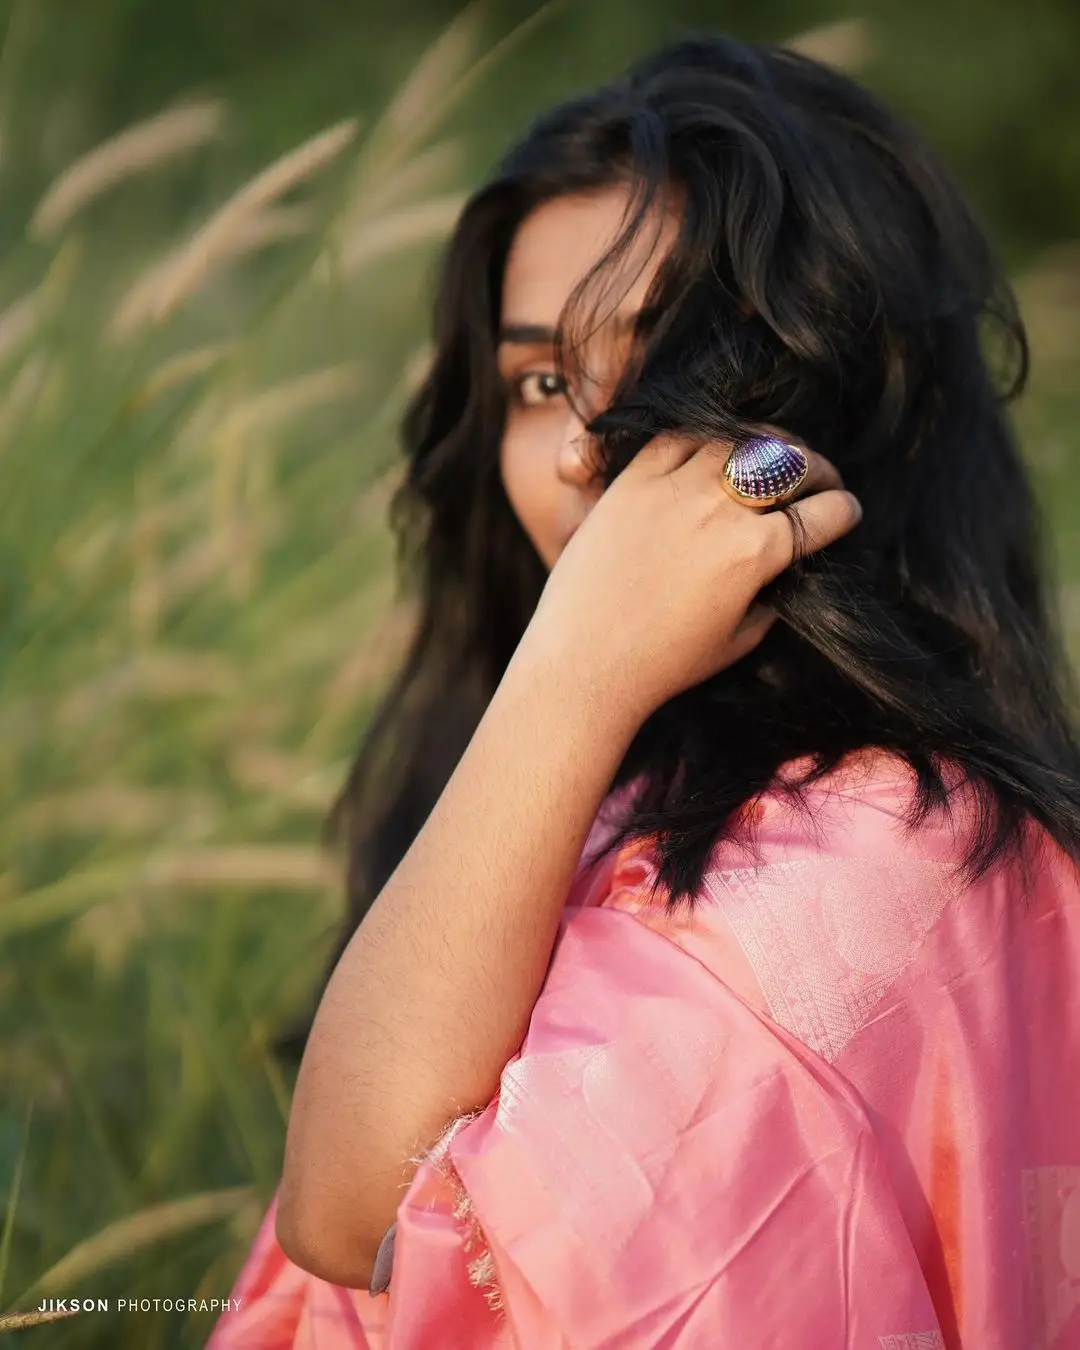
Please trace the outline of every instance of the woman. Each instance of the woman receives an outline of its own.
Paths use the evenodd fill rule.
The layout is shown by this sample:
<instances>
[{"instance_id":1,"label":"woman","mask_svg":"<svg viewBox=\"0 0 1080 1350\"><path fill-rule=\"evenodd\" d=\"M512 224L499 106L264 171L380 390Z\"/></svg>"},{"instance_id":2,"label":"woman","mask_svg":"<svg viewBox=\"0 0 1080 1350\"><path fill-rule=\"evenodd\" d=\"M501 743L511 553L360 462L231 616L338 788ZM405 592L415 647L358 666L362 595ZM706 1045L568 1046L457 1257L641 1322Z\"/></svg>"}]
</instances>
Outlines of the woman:
<instances>
[{"instance_id":1,"label":"woman","mask_svg":"<svg viewBox=\"0 0 1080 1350\"><path fill-rule=\"evenodd\" d=\"M499 1347L1061 1347L1080 1344L1080 1076L1068 1069L1080 1051L1080 764L1061 649L1051 623L1033 499L1003 405L1026 378L1026 344L1013 299L963 195L927 148L869 95L841 75L783 50L702 36L660 50L614 83L543 116L466 207L444 261L433 368L403 427L410 468L402 494L422 562L423 616L410 655L372 727L337 811L351 844L351 917L297 1075L282 1182L211 1346L246 1346ZM979 339L994 325L1002 368L991 371Z\"/></svg>"}]
</instances>

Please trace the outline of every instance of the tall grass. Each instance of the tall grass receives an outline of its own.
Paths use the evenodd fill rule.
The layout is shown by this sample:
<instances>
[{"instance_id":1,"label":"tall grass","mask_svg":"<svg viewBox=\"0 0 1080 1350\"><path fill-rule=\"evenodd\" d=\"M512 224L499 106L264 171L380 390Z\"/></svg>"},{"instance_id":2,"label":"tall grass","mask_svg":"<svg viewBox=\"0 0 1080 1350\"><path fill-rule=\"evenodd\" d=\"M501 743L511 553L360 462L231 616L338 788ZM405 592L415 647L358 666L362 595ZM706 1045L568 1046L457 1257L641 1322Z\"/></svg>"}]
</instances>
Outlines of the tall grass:
<instances>
[{"instance_id":1,"label":"tall grass","mask_svg":"<svg viewBox=\"0 0 1080 1350\"><path fill-rule=\"evenodd\" d=\"M20 1318L45 1297L225 1297L278 1177L291 1087L266 1049L270 1036L304 1008L342 908L337 862L318 847L319 826L365 719L410 630L411 601L396 594L384 511L398 472L391 429L426 360L423 338L426 263L459 209L466 162L461 144L442 135L443 120L502 52L483 49L477 8L467 9L423 56L384 114L365 127L350 119L295 146L224 198L200 202L175 239L132 232L142 181L213 155L237 115L219 102L189 101L129 130L67 169L28 216L26 239L0 266L0 982L0 1171L5 1189L0 1275L3 1311ZM1069 547L1079 482L1075 464L1078 257L1063 249L1023 281L1043 366L1026 424L1054 520ZM19 1330L27 1345L150 1350L203 1344L210 1315L84 1313ZM847 24L804 37L807 50L852 63L868 50L866 29Z\"/></svg>"},{"instance_id":2,"label":"tall grass","mask_svg":"<svg viewBox=\"0 0 1080 1350\"><path fill-rule=\"evenodd\" d=\"M305 1006L342 906L338 864L319 847L319 826L374 696L409 632L410 604L396 595L384 510L397 473L391 428L424 363L422 295L428 260L461 206L462 146L439 136L437 109L450 110L484 59L478 10L470 9L425 54L383 118L366 129L353 119L308 138L221 200L204 202L175 239L147 237L118 255L109 225L138 205L141 182L197 155L213 157L223 129L243 132L222 102L190 101L130 129L68 168L42 197L0 282L0 593L2 600L0 711L0 939L4 944L0 1152L6 1195L0 1281L12 1329L46 1296L225 1297L279 1172L290 1088L266 1048L272 1033ZM162 1312L132 1315L85 1313L19 1330L39 1345L159 1347L202 1344L212 1317Z\"/></svg>"}]
</instances>

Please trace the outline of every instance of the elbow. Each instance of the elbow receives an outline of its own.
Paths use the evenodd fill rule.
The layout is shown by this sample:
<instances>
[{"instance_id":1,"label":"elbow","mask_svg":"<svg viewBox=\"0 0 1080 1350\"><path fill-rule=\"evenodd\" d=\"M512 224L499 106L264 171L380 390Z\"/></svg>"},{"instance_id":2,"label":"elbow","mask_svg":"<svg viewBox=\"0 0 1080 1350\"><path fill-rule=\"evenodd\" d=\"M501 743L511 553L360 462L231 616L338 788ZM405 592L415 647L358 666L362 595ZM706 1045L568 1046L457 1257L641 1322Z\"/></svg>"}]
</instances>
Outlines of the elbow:
<instances>
[{"instance_id":1,"label":"elbow","mask_svg":"<svg viewBox=\"0 0 1080 1350\"><path fill-rule=\"evenodd\" d=\"M320 1166L318 1151L304 1146L307 1135L297 1127L296 1105L288 1127L282 1175L278 1189L274 1237L285 1256L297 1267L326 1282L343 1288L368 1289L379 1240L372 1245L368 1229L363 1222L355 1186L348 1185L338 1170Z\"/></svg>"},{"instance_id":2,"label":"elbow","mask_svg":"<svg viewBox=\"0 0 1080 1350\"><path fill-rule=\"evenodd\" d=\"M370 1287L378 1243L374 1247L354 1233L345 1236L338 1224L323 1217L309 1214L286 1195L281 1194L275 1218L275 1237L282 1251L293 1264L319 1279L340 1287L352 1289L366 1289Z\"/></svg>"}]
</instances>

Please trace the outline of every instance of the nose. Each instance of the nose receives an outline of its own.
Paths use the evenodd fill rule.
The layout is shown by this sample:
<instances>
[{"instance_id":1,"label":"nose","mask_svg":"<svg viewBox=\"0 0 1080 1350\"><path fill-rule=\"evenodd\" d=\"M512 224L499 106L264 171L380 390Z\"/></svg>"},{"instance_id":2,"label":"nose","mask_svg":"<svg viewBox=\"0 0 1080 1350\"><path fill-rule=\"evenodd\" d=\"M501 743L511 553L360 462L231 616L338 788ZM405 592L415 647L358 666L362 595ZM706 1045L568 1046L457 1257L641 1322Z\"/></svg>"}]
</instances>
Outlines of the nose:
<instances>
[{"instance_id":1,"label":"nose","mask_svg":"<svg viewBox=\"0 0 1080 1350\"><path fill-rule=\"evenodd\" d=\"M600 474L600 466L595 438L587 431L581 418L575 411L569 409L557 452L557 474L564 483L579 487L589 487Z\"/></svg>"}]
</instances>

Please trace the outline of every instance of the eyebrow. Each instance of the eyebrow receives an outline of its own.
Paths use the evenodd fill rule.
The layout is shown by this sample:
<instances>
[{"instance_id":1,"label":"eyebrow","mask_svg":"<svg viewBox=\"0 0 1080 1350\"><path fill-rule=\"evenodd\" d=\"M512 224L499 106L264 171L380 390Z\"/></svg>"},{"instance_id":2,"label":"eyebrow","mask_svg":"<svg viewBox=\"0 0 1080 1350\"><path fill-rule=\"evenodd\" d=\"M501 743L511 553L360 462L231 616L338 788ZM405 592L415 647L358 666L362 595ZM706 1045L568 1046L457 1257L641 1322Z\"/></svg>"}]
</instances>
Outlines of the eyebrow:
<instances>
[{"instance_id":1,"label":"eyebrow","mask_svg":"<svg viewBox=\"0 0 1080 1350\"><path fill-rule=\"evenodd\" d=\"M501 326L498 333L498 344L529 345L553 345L555 338L555 328L543 324L516 322L509 322ZM617 332L633 329L640 318L648 317L647 312L643 310L620 316L613 322Z\"/></svg>"},{"instance_id":2,"label":"eyebrow","mask_svg":"<svg viewBox=\"0 0 1080 1350\"><path fill-rule=\"evenodd\" d=\"M554 344L555 330L546 325L523 323L509 323L501 326L498 335L498 344L535 345Z\"/></svg>"}]
</instances>

